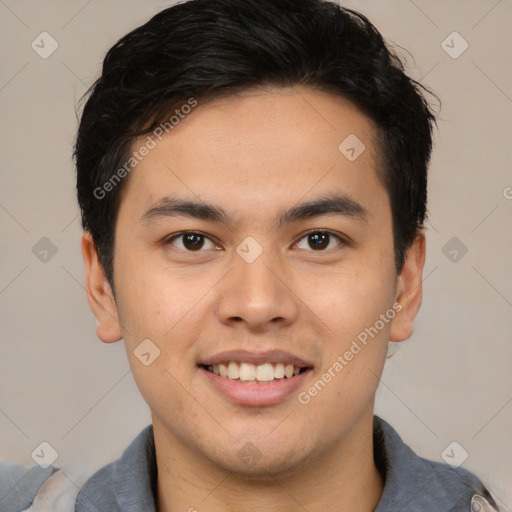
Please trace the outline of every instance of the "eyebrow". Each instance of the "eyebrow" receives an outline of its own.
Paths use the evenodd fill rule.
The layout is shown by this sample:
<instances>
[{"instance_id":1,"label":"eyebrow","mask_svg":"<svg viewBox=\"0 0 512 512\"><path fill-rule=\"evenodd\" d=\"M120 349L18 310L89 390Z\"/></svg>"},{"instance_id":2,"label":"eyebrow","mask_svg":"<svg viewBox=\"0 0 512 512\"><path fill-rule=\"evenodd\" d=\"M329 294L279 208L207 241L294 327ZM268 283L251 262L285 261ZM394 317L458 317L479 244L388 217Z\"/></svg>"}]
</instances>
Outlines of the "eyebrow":
<instances>
[{"instance_id":1,"label":"eyebrow","mask_svg":"<svg viewBox=\"0 0 512 512\"><path fill-rule=\"evenodd\" d=\"M361 204L345 195L332 193L307 202L301 203L288 209L279 212L276 219L276 223L279 227L285 224L291 224L303 220L331 214L352 218L362 221L366 221L369 213ZM178 217L186 217L221 223L229 226L233 224L233 216L220 207L209 203L187 200L166 196L159 200L146 211L139 220L143 224L148 224L161 218Z\"/></svg>"}]
</instances>

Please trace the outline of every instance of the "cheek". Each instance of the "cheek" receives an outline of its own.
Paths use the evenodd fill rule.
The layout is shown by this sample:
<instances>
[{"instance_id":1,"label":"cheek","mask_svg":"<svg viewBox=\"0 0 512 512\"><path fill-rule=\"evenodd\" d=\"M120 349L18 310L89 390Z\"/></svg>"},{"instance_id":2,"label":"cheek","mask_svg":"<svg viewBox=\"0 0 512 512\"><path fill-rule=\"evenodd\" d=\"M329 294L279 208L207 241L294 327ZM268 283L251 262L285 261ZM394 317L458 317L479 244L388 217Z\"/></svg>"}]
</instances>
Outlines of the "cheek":
<instances>
[{"instance_id":1,"label":"cheek","mask_svg":"<svg viewBox=\"0 0 512 512\"><path fill-rule=\"evenodd\" d=\"M341 343L358 334L361 330L374 324L381 314L393 305L395 280L394 268L376 259L372 261L365 261L361 257L359 263L352 265L348 265L325 281L321 287L316 287L313 295L310 288L305 301L314 312L318 311L321 317L330 330L331 334L336 333Z\"/></svg>"},{"instance_id":2,"label":"cheek","mask_svg":"<svg viewBox=\"0 0 512 512\"><path fill-rule=\"evenodd\" d=\"M123 335L129 357L133 358L133 352L143 340L150 339L158 348L160 352L157 362L171 372L180 371L181 366L188 365L193 354L191 350L196 340L200 338L212 308L211 297L207 291L214 289L217 279L203 270L194 278L189 270L186 274L175 269L171 272L169 267L159 261L142 265L135 262L132 256L120 265L119 280L123 285L119 290L119 316L123 329ZM149 261L142 257L140 261Z\"/></svg>"},{"instance_id":3,"label":"cheek","mask_svg":"<svg viewBox=\"0 0 512 512\"><path fill-rule=\"evenodd\" d=\"M146 254L142 251L133 250L129 251L124 246L123 251L119 250L116 256L116 286L118 298L118 310L126 332L125 341L131 340L135 335L140 336L161 338L165 331L171 328L175 317L183 316L182 310L186 307L187 298L179 281L166 276L166 272L152 255Z\"/></svg>"},{"instance_id":4,"label":"cheek","mask_svg":"<svg viewBox=\"0 0 512 512\"><path fill-rule=\"evenodd\" d=\"M120 294L119 317L122 324L126 350L132 372L140 392L152 410L166 409L175 411L186 409L180 390L189 386L186 380L189 376L184 370L188 366L191 355L190 347L198 335L197 311L201 308L194 289L188 288L179 280L167 279L158 268L149 266L145 272L127 273Z\"/></svg>"},{"instance_id":5,"label":"cheek","mask_svg":"<svg viewBox=\"0 0 512 512\"><path fill-rule=\"evenodd\" d=\"M303 400L309 402L303 407L314 415L321 414L324 419L325 436L329 436L341 425L352 419L358 418L373 401L385 360L388 343L388 335L392 317L388 315L387 322L380 320L382 314L386 314L393 305L392 285L382 273L353 273L341 275L308 302L312 310L318 313L325 326L324 333L322 367L308 389L304 389Z\"/></svg>"}]
</instances>

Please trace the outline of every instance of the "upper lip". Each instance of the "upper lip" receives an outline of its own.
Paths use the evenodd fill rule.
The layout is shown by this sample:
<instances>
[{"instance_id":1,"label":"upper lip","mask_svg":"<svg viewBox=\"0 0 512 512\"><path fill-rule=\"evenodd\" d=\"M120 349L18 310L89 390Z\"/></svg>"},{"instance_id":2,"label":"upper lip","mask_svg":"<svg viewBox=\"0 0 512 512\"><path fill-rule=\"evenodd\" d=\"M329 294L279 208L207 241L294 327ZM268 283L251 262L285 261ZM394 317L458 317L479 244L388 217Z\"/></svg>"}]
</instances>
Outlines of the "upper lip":
<instances>
[{"instance_id":1,"label":"upper lip","mask_svg":"<svg viewBox=\"0 0 512 512\"><path fill-rule=\"evenodd\" d=\"M267 363L274 363L291 364L298 368L313 367L312 364L289 352L276 349L262 352L250 352L246 350L232 350L219 353L202 360L199 364L208 366L222 363L226 363L231 361L249 363L256 365Z\"/></svg>"}]
</instances>

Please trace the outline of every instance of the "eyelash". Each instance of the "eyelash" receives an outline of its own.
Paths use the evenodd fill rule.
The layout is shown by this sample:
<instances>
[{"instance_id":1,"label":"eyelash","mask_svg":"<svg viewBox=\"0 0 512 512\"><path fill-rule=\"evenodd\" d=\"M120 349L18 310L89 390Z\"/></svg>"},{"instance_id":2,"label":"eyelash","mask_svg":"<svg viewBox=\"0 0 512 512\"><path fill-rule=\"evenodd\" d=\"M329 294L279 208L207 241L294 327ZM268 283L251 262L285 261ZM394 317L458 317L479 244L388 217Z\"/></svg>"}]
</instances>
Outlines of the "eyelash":
<instances>
[{"instance_id":1,"label":"eyelash","mask_svg":"<svg viewBox=\"0 0 512 512\"><path fill-rule=\"evenodd\" d=\"M318 230L312 230L303 234L296 243L298 243L308 236L312 234L326 234L337 239L341 246L346 246L350 245L348 240L339 235L332 231L326 230L316 229ZM209 240L213 243L215 243L209 236L201 232L197 231L184 231L172 235L164 240L164 245L171 245L173 241L183 236L192 234L196 235L201 236ZM178 249L184 252L192 253L197 252L205 252L200 249L196 251L193 251ZM334 249L324 250L326 249L322 249L317 251L312 250L308 252L328 252Z\"/></svg>"}]
</instances>

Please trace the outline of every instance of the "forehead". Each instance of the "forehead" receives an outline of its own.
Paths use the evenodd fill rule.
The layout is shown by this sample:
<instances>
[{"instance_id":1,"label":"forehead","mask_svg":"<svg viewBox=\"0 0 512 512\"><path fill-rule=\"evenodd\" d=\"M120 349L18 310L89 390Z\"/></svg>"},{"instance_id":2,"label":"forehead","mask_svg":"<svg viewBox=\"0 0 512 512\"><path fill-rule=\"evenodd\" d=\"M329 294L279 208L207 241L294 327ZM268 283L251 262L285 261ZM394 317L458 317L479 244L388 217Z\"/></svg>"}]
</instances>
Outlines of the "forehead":
<instances>
[{"instance_id":1,"label":"forehead","mask_svg":"<svg viewBox=\"0 0 512 512\"><path fill-rule=\"evenodd\" d=\"M201 197L211 203L221 203L236 216L236 210L254 211L274 205L277 212L284 203L291 203L335 192L365 201L370 211L375 204L375 195L387 196L377 176L375 129L373 122L347 99L324 92L305 88L250 89L239 94L218 98L206 104L198 106L187 115L182 115L171 131L159 140L150 134L157 144L137 165L129 177L124 196L129 199L129 207L142 214L148 207L166 196L180 196L192 200ZM148 138L142 137L132 149L136 150L146 144ZM124 199L120 207L127 207Z\"/></svg>"}]
</instances>

